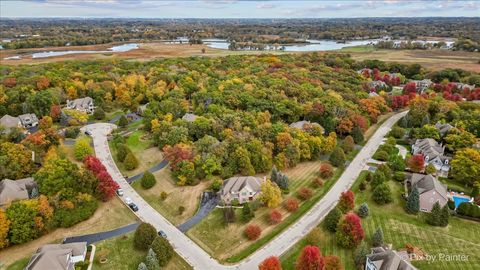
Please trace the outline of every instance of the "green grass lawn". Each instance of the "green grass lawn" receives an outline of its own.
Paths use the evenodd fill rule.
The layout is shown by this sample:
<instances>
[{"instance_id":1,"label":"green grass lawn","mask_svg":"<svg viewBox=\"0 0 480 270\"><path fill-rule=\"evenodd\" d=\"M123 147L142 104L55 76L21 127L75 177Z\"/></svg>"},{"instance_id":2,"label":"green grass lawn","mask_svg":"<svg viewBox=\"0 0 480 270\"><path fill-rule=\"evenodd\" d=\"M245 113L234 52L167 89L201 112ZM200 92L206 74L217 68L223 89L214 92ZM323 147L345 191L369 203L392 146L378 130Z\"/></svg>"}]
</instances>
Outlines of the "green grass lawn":
<instances>
[{"instance_id":1,"label":"green grass lawn","mask_svg":"<svg viewBox=\"0 0 480 270\"><path fill-rule=\"evenodd\" d=\"M472 188L461 184L454 180L449 178L439 177L439 180L443 183L447 185L449 189L459 192L464 192L464 193L469 195L471 193L472 189Z\"/></svg>"},{"instance_id":2,"label":"green grass lawn","mask_svg":"<svg viewBox=\"0 0 480 270\"><path fill-rule=\"evenodd\" d=\"M366 236L366 240L369 244L373 234L377 228L381 227L384 233L385 243L391 243L394 249L402 249L408 243L420 248L430 255L447 254L463 254L469 256L466 262L438 262L414 261L413 264L420 269L476 269L480 263L480 255L478 251L480 247L480 227L478 223L457 218L451 216L449 225L445 228L431 226L425 223L423 213L416 216L406 214L403 208L405 203L401 196L403 189L401 184L392 181L388 182L394 195L394 202L384 206L376 205L371 199L371 193L368 189L361 193L356 187L361 182L357 181L354 189L356 193L356 206L366 201L370 208L370 216L362 221ZM341 258L345 269L354 269L352 257L353 251L340 248L336 245L334 234L323 232L321 241L317 244L321 249L324 255L335 255ZM306 243L305 238L281 257L283 269L294 269L294 264L301 250ZM364 177L364 173L359 177Z\"/></svg>"},{"instance_id":3,"label":"green grass lawn","mask_svg":"<svg viewBox=\"0 0 480 270\"><path fill-rule=\"evenodd\" d=\"M130 134L126 140L126 144L129 146L132 151L137 152L142 151L148 148L152 145L152 142L150 138L147 138L147 133L143 130L138 130Z\"/></svg>"},{"instance_id":4,"label":"green grass lawn","mask_svg":"<svg viewBox=\"0 0 480 270\"><path fill-rule=\"evenodd\" d=\"M31 258L27 257L17 261L5 269L8 270L23 270L27 265L30 259ZM2 269L1 266L3 265L0 265L1 270Z\"/></svg>"},{"instance_id":5,"label":"green grass lawn","mask_svg":"<svg viewBox=\"0 0 480 270\"><path fill-rule=\"evenodd\" d=\"M146 252L137 250L133 247L133 232L128 234L96 243L97 249L93 269L98 270L128 270L137 269L139 263L145 260ZM181 270L192 269L181 257L176 254L174 256L167 266L163 267L162 269L169 270ZM98 261L103 255L107 260L107 262L102 264Z\"/></svg>"},{"instance_id":6,"label":"green grass lawn","mask_svg":"<svg viewBox=\"0 0 480 270\"><path fill-rule=\"evenodd\" d=\"M373 52L377 50L374 45L360 45L358 46L346 47L339 50L337 51L344 53L351 53L353 52L358 53L362 53Z\"/></svg>"}]
</instances>

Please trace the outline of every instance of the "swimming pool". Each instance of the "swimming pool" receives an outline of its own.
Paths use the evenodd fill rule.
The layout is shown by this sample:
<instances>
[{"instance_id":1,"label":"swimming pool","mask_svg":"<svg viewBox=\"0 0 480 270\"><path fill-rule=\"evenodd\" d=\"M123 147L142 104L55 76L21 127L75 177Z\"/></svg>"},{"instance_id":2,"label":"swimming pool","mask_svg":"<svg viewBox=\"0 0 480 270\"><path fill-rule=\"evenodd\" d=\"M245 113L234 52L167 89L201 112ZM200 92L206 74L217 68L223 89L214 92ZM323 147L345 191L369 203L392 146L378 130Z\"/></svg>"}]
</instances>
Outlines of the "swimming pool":
<instances>
[{"instance_id":1,"label":"swimming pool","mask_svg":"<svg viewBox=\"0 0 480 270\"><path fill-rule=\"evenodd\" d=\"M455 205L455 210L461 203L465 202L469 202L470 200L469 198L454 196L451 197L453 198Z\"/></svg>"}]
</instances>

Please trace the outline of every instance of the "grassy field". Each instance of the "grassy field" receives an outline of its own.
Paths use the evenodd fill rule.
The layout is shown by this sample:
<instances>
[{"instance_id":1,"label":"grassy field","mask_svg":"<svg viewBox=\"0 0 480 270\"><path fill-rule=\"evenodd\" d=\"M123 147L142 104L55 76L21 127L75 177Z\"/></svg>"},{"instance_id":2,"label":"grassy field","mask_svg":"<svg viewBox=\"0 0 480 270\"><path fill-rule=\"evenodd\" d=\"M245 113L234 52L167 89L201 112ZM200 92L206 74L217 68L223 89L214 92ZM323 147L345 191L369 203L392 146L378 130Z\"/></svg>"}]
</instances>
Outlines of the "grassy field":
<instances>
[{"instance_id":1,"label":"grassy field","mask_svg":"<svg viewBox=\"0 0 480 270\"><path fill-rule=\"evenodd\" d=\"M118 198L115 198L106 203L101 203L94 215L87 220L77 224L69 228L63 228L57 229L37 239L27 243L10 247L1 251L0 252L0 259L4 264L9 265L23 258L28 257L39 247L45 244L52 243L57 243L61 242L63 238L71 236L93 233L111 230L137 221L136 217L133 214Z\"/></svg>"},{"instance_id":2,"label":"grassy field","mask_svg":"<svg viewBox=\"0 0 480 270\"><path fill-rule=\"evenodd\" d=\"M214 257L223 261L232 262L236 262L241 260L272 239L272 238L294 222L308 210L317 201L328 191L340 174L342 170L336 170L334 177L330 180L326 181L322 188L314 189L312 186L312 180L316 178L321 161L301 163L294 168L285 171L290 180L290 194L284 196L284 199L290 197L296 196L296 191L302 187L310 187L314 190L314 194L312 198L302 203L297 211L292 214L289 213L280 206L276 208L282 213L283 220L280 224L274 225L270 225L267 218L271 209L264 207L258 209L255 213L255 218L251 221L247 223L241 222L241 210L236 210L237 222L225 226L224 224L221 210L216 209L197 225L186 233L190 237ZM262 229L262 235L260 239L254 242L248 241L243 235L243 231L248 224L258 224ZM228 234L230 237L223 237ZM216 234L211 232L216 230Z\"/></svg>"},{"instance_id":3,"label":"grassy field","mask_svg":"<svg viewBox=\"0 0 480 270\"><path fill-rule=\"evenodd\" d=\"M64 153L67 158L71 161L79 166L83 166L83 162L81 161L76 160L74 152L74 145L67 145L62 142L59 147L59 150ZM85 135L80 135L74 140L84 139L86 138L91 144L92 142L92 138ZM92 152L94 156L95 154L92 146Z\"/></svg>"},{"instance_id":4,"label":"grassy field","mask_svg":"<svg viewBox=\"0 0 480 270\"><path fill-rule=\"evenodd\" d=\"M362 192L356 191L356 206L366 201L370 208L371 215L361 221L366 235L366 240L369 244L373 234L377 228L381 227L384 233L385 243L391 243L394 249L403 249L407 243L411 244L422 249L429 255L450 254L463 254L469 256L468 261L462 262L448 261L438 262L416 261L412 263L420 269L475 269L480 263L480 254L477 252L480 246L480 226L474 222L451 217L449 225L445 228L431 226L425 223L423 214L416 216L406 214L403 209L404 201L401 197L403 186L390 180L389 184L394 195L394 202L385 206L376 205L371 199L371 194L369 190ZM337 247L334 234L322 231L321 238L317 244L321 249L323 255L336 255L341 259L345 269L354 269L352 257L353 251ZM306 244L306 240L304 239L281 257L283 269L294 269L294 265L300 251ZM360 177L364 177L366 173L362 172ZM359 180L356 184L358 187Z\"/></svg>"},{"instance_id":5,"label":"grassy field","mask_svg":"<svg viewBox=\"0 0 480 270\"><path fill-rule=\"evenodd\" d=\"M148 190L143 189L140 184L140 181L137 181L132 184L133 188L155 209L172 223L178 225L184 222L196 213L202 192L207 189L210 183L205 181L202 182L195 186L177 186L171 175L171 172L169 168L165 168L155 173L154 172L157 182L155 186ZM165 192L169 195L167 197L163 202L160 198L161 192ZM179 206L185 207L185 211L180 215L178 210Z\"/></svg>"}]
</instances>

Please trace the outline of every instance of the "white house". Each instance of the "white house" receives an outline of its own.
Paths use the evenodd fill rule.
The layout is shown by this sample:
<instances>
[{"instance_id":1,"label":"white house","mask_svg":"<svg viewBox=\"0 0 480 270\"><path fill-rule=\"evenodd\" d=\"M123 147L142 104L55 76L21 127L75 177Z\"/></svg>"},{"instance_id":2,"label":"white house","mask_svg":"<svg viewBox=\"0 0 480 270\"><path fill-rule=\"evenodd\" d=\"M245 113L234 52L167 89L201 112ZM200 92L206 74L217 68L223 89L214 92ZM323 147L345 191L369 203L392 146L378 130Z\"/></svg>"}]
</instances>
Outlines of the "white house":
<instances>
[{"instance_id":1,"label":"white house","mask_svg":"<svg viewBox=\"0 0 480 270\"><path fill-rule=\"evenodd\" d=\"M450 169L449 163L451 158L444 155L444 147L439 144L434 140L430 138L424 139L417 139L415 143L412 146L412 154L422 154L424 158L425 164L428 165L432 164L435 168L437 170L437 174L441 176L447 176Z\"/></svg>"},{"instance_id":2,"label":"white house","mask_svg":"<svg viewBox=\"0 0 480 270\"><path fill-rule=\"evenodd\" d=\"M232 177L224 181L224 184L219 192L222 202L223 200L226 204L230 204L236 199L239 203L243 203L254 200L261 192L261 185L265 179L262 180L261 178L250 176L238 176L236 177Z\"/></svg>"},{"instance_id":3,"label":"white house","mask_svg":"<svg viewBox=\"0 0 480 270\"><path fill-rule=\"evenodd\" d=\"M29 114L23 114L18 116L19 120L20 120L21 124L24 128L30 128L38 125L39 121L36 115L32 113L27 113Z\"/></svg>"},{"instance_id":4,"label":"white house","mask_svg":"<svg viewBox=\"0 0 480 270\"><path fill-rule=\"evenodd\" d=\"M434 83L429 79L424 79L422 80L413 80L409 82L414 82L416 86L416 89L418 93L422 93L429 87Z\"/></svg>"},{"instance_id":5,"label":"white house","mask_svg":"<svg viewBox=\"0 0 480 270\"><path fill-rule=\"evenodd\" d=\"M80 98L72 100L67 100L67 109L72 109L80 111L89 114L93 114L94 112L94 103L92 98L90 97L86 97L84 98Z\"/></svg>"}]
</instances>

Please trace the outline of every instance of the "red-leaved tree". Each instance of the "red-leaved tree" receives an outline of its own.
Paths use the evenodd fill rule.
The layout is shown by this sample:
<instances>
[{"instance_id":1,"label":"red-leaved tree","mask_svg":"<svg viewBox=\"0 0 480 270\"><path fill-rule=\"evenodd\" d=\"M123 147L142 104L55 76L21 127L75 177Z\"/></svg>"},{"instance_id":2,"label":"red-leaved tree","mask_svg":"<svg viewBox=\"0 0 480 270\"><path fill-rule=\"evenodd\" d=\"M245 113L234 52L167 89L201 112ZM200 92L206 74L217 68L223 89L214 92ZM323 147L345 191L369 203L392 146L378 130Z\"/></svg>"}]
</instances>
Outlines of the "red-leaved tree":
<instances>
[{"instance_id":1,"label":"red-leaved tree","mask_svg":"<svg viewBox=\"0 0 480 270\"><path fill-rule=\"evenodd\" d=\"M298 209L299 205L299 201L297 199L293 198L288 198L284 203L285 209L290 212L294 212Z\"/></svg>"},{"instance_id":2,"label":"red-leaved tree","mask_svg":"<svg viewBox=\"0 0 480 270\"><path fill-rule=\"evenodd\" d=\"M323 270L342 270L344 269L339 258L338 257L333 255L329 255L324 257L325 265Z\"/></svg>"},{"instance_id":3,"label":"red-leaved tree","mask_svg":"<svg viewBox=\"0 0 480 270\"><path fill-rule=\"evenodd\" d=\"M311 198L313 195L313 191L311 189L304 187L302 187L298 192L298 194L299 198L303 200L307 200Z\"/></svg>"},{"instance_id":4,"label":"red-leaved tree","mask_svg":"<svg viewBox=\"0 0 480 270\"><path fill-rule=\"evenodd\" d=\"M177 165L182 161L186 160L191 161L193 160L194 155L192 147L188 145L183 143L180 143L173 146L167 145L163 146L163 151L166 159L169 161L171 169L175 171L178 169Z\"/></svg>"},{"instance_id":5,"label":"red-leaved tree","mask_svg":"<svg viewBox=\"0 0 480 270\"><path fill-rule=\"evenodd\" d=\"M308 246L305 246L297 260L296 266L296 270L323 270L324 266L324 260L318 247L316 246L306 245Z\"/></svg>"},{"instance_id":6,"label":"red-leaved tree","mask_svg":"<svg viewBox=\"0 0 480 270\"><path fill-rule=\"evenodd\" d=\"M410 159L408 161L408 165L411 171L412 170L414 172L421 172L423 169L425 165L424 159L423 155L419 154L417 154L410 157Z\"/></svg>"},{"instance_id":7,"label":"red-leaved tree","mask_svg":"<svg viewBox=\"0 0 480 270\"><path fill-rule=\"evenodd\" d=\"M250 240L255 240L259 238L261 234L261 228L257 225L251 224L246 227L244 232L246 237Z\"/></svg>"},{"instance_id":8,"label":"red-leaved tree","mask_svg":"<svg viewBox=\"0 0 480 270\"><path fill-rule=\"evenodd\" d=\"M105 166L101 163L99 159L94 156L88 155L90 156L85 157L84 160L84 164L85 168L91 171L96 175L103 171L107 171L106 170Z\"/></svg>"},{"instance_id":9,"label":"red-leaved tree","mask_svg":"<svg viewBox=\"0 0 480 270\"><path fill-rule=\"evenodd\" d=\"M406 94L416 93L417 92L416 87L416 83L414 82L410 82L406 84L405 85L403 89L403 93Z\"/></svg>"},{"instance_id":10,"label":"red-leaved tree","mask_svg":"<svg viewBox=\"0 0 480 270\"><path fill-rule=\"evenodd\" d=\"M333 174L333 168L331 164L327 163L322 163L320 166L320 171L319 169L320 175L321 177L325 179L330 178Z\"/></svg>"},{"instance_id":11,"label":"red-leaved tree","mask_svg":"<svg viewBox=\"0 0 480 270\"><path fill-rule=\"evenodd\" d=\"M354 204L355 198L354 193L350 190L341 193L340 199L338 205L339 209L344 213L348 212L354 208L355 206L355 202Z\"/></svg>"},{"instance_id":12,"label":"red-leaved tree","mask_svg":"<svg viewBox=\"0 0 480 270\"><path fill-rule=\"evenodd\" d=\"M282 219L282 215L279 211L274 209L274 210L271 211L269 215L269 220L270 224L278 224Z\"/></svg>"},{"instance_id":13,"label":"red-leaved tree","mask_svg":"<svg viewBox=\"0 0 480 270\"><path fill-rule=\"evenodd\" d=\"M341 219L338 225L336 234L337 242L340 246L347 248L353 248L359 245L362 240L363 240L365 236L364 231L362 227L360 218L354 213L348 213Z\"/></svg>"},{"instance_id":14,"label":"red-leaved tree","mask_svg":"<svg viewBox=\"0 0 480 270\"><path fill-rule=\"evenodd\" d=\"M259 270L282 270L281 264L279 259L275 256L271 256L267 258L259 265Z\"/></svg>"},{"instance_id":15,"label":"red-leaved tree","mask_svg":"<svg viewBox=\"0 0 480 270\"><path fill-rule=\"evenodd\" d=\"M84 160L84 164L85 168L91 171L95 175L98 180L97 190L100 196L103 201L107 201L115 196L115 192L119 187L118 183L114 181L110 175L107 171L105 167L100 161L99 159L93 156L87 156Z\"/></svg>"}]
</instances>

